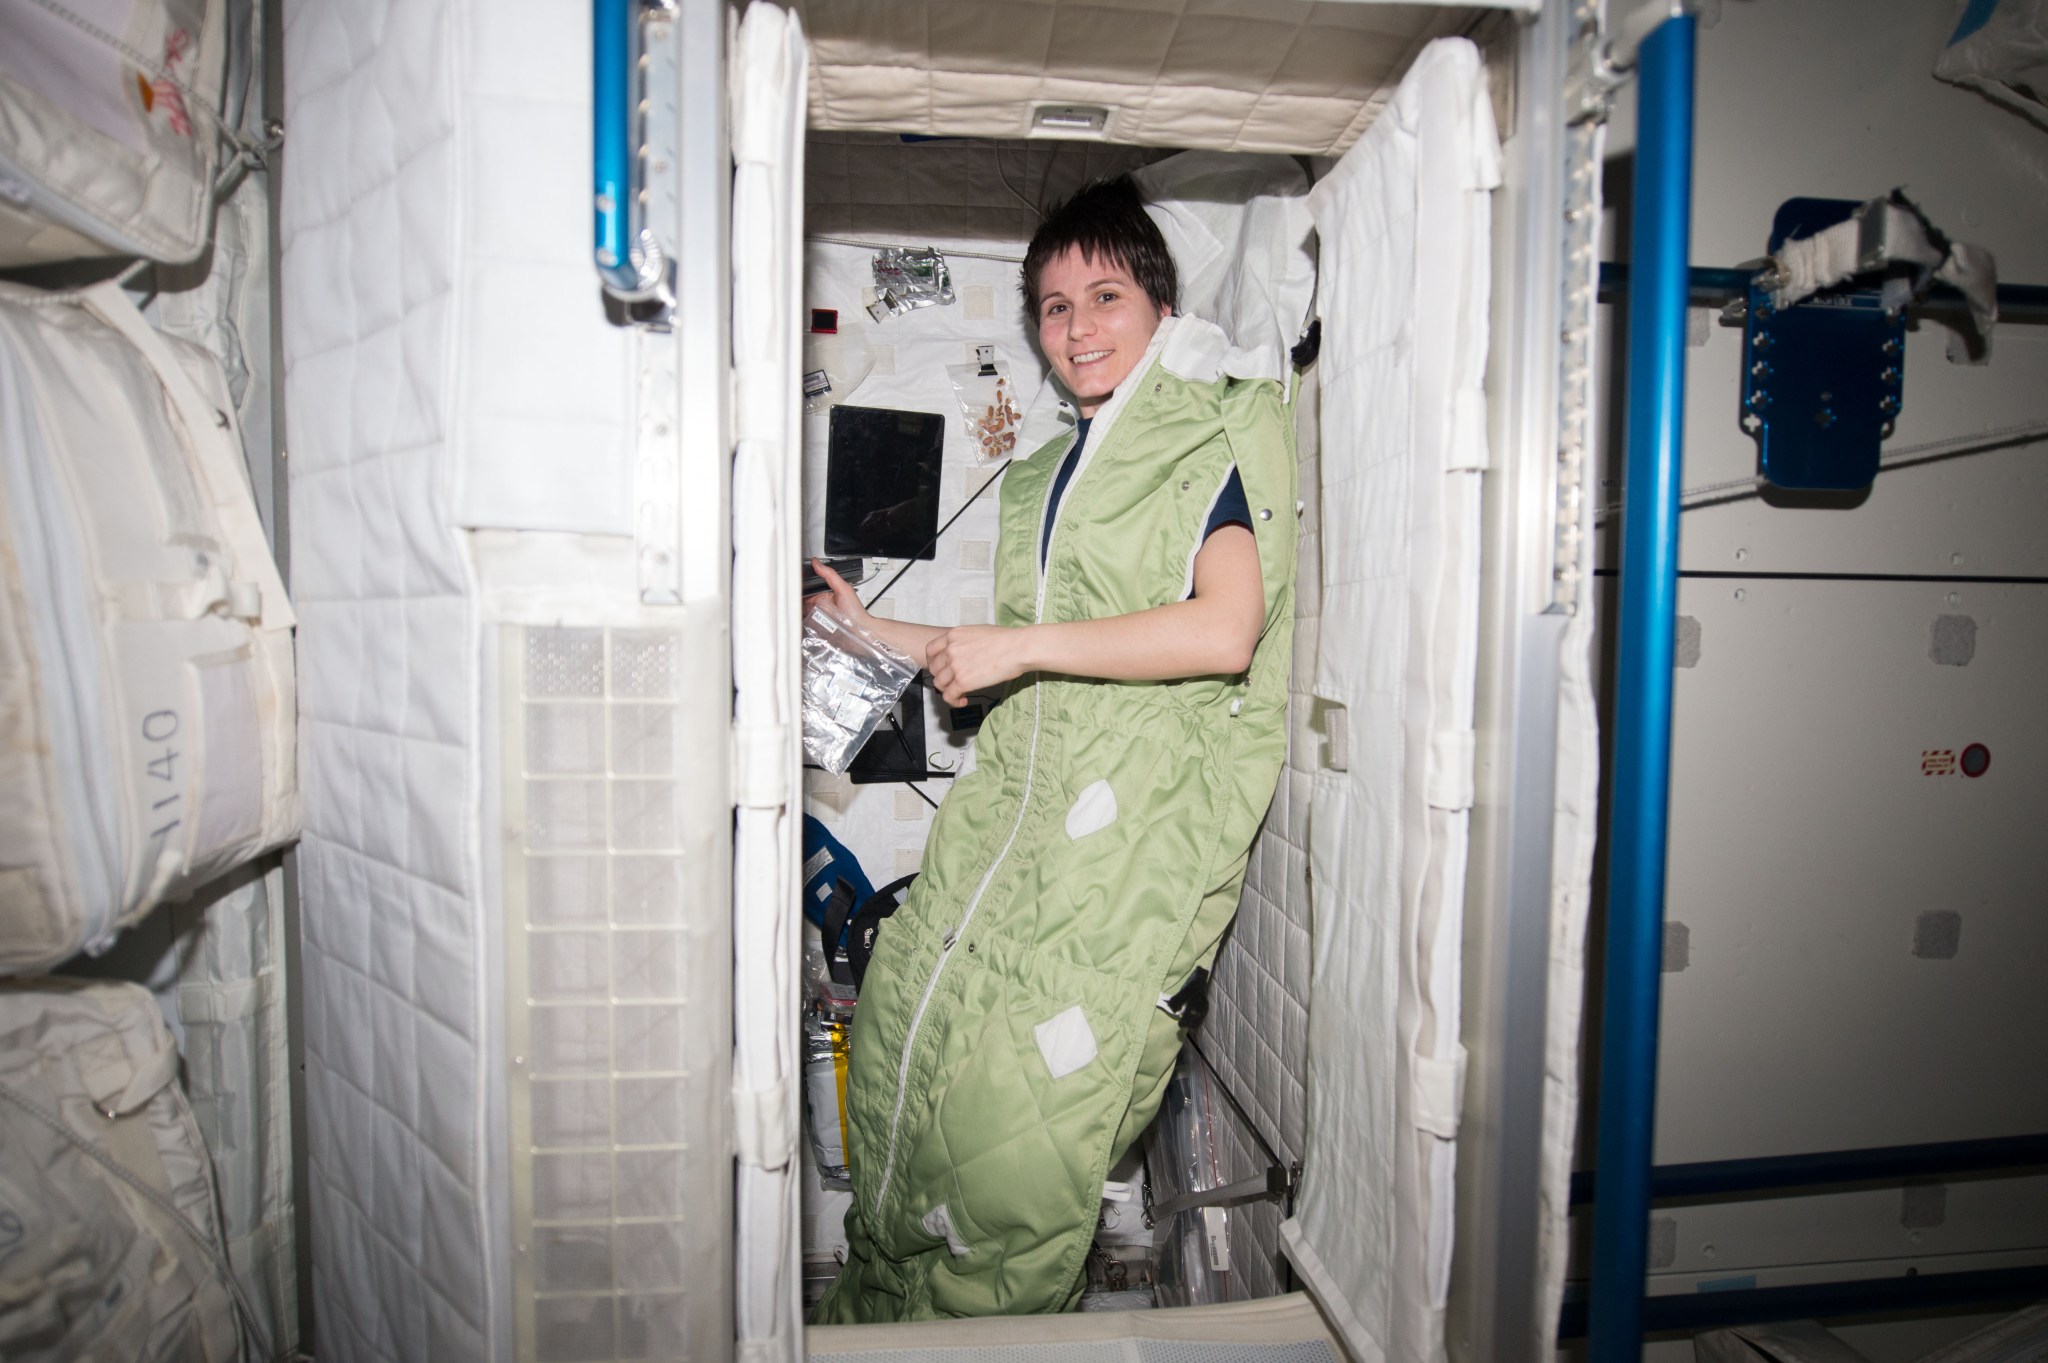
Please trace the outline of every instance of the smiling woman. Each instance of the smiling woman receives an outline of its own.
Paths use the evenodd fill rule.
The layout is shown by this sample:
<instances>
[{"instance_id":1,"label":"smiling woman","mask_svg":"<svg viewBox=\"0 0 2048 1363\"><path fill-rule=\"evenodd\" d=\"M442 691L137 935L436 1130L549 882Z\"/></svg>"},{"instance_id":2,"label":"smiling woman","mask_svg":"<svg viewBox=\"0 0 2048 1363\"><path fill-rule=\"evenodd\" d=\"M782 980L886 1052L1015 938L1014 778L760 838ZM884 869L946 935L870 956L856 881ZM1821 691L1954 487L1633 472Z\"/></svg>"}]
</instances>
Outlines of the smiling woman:
<instances>
[{"instance_id":1,"label":"smiling woman","mask_svg":"<svg viewBox=\"0 0 2048 1363\"><path fill-rule=\"evenodd\" d=\"M820 1324L1063 1309L1077 1296L1105 1175L1155 1113L1182 1040L1182 1018L1237 904L1249 846L1272 795L1282 759L1296 556L1294 506L1295 452L1281 383L1224 377L1225 337L1211 323L1173 315L1178 289L1172 257L1129 180L1121 178L1087 189L1049 216L1027 252L1022 288L1046 360L1079 414L1073 429L1007 470L1002 491L996 625L944 629L868 616L850 588L820 565L839 607L925 664L948 701L1009 683L1009 695L982 726L974 767L939 810L913 892L879 937L855 1018L847 1103L853 1187L848 1262L817 1311Z\"/></svg>"}]
</instances>

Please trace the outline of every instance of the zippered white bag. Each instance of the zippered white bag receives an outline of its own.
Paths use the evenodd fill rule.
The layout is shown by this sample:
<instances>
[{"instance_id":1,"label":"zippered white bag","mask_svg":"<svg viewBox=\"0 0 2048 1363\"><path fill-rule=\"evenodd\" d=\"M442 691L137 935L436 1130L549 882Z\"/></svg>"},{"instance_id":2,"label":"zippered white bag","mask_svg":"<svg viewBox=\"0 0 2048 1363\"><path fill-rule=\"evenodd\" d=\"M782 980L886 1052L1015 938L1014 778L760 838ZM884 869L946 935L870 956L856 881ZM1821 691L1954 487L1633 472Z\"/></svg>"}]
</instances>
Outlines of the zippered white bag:
<instances>
[{"instance_id":1,"label":"zippered white bag","mask_svg":"<svg viewBox=\"0 0 2048 1363\"><path fill-rule=\"evenodd\" d=\"M97 950L151 909L296 836L299 827L291 609L254 504L223 376L210 354L157 333L115 285L104 284L74 296L0 290L0 974L45 969L81 950Z\"/></svg>"},{"instance_id":2,"label":"zippered white bag","mask_svg":"<svg viewBox=\"0 0 2048 1363\"><path fill-rule=\"evenodd\" d=\"M226 69L226 0L0 0L0 245L0 267L109 255L137 255L176 264L198 257L210 237L213 184L221 159L221 105Z\"/></svg>"},{"instance_id":3,"label":"zippered white bag","mask_svg":"<svg viewBox=\"0 0 2048 1363\"><path fill-rule=\"evenodd\" d=\"M258 1356L226 1259L212 1166L192 1112L176 1080L178 1053L154 997L136 984L45 979L0 984L0 1356L21 1363L121 1358L156 1363L229 1363Z\"/></svg>"}]
</instances>

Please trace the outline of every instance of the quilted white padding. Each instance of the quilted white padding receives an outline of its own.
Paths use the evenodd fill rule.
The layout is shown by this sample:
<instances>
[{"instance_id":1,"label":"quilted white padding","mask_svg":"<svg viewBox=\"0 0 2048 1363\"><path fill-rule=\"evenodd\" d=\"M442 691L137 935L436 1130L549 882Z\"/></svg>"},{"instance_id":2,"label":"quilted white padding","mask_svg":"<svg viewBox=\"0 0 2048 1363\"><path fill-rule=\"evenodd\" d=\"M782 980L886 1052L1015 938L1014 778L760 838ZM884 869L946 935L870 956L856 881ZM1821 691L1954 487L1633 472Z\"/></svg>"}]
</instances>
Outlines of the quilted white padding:
<instances>
[{"instance_id":1,"label":"quilted white padding","mask_svg":"<svg viewBox=\"0 0 2048 1363\"><path fill-rule=\"evenodd\" d=\"M295 592L303 603L299 638L306 831L300 854L315 1350L329 1360L480 1360L490 1355L492 1284L485 1267L481 1039L484 955L476 862L476 627L450 507L449 472L458 436L454 395L462 349L467 98L490 59L517 52L540 4L469 6L454 0L324 0L287 6L285 32L291 171L284 176L282 271ZM568 15L558 78L574 82L581 24Z\"/></svg>"},{"instance_id":2,"label":"quilted white padding","mask_svg":"<svg viewBox=\"0 0 2048 1363\"><path fill-rule=\"evenodd\" d=\"M733 187L732 245L734 409L732 633L735 727L742 740L763 748L762 770L741 792L733 842L734 1058L732 1085L737 1153L734 1330L743 1363L793 1363L802 1353L800 1117L802 1064L799 1051L800 685L798 543L801 525L798 307L804 271L801 225L806 50L800 25L786 11L758 0L745 12L731 60Z\"/></svg>"},{"instance_id":3,"label":"quilted white padding","mask_svg":"<svg viewBox=\"0 0 2048 1363\"><path fill-rule=\"evenodd\" d=\"M1416 53L1433 37L1466 31L1479 7L1432 4L1332 4L1303 0L1011 0L993 23L986 7L954 0L917 0L880 6L863 0L797 0L813 44L810 115L813 128L886 130L938 135L1012 138L1029 135L1037 106L1092 105L1109 109L1105 141L1220 150L1340 153L1373 121Z\"/></svg>"},{"instance_id":4,"label":"quilted white padding","mask_svg":"<svg viewBox=\"0 0 2048 1363\"><path fill-rule=\"evenodd\" d=\"M1486 358L1490 199L1500 154L1476 50L1466 41L1441 41L1422 53L1384 116L1311 196L1323 242L1323 593L1314 692L1346 712L1346 753L1314 778L1310 856L1315 892L1305 1168L1295 1218L1281 1228L1288 1254L1359 1360L1440 1360L1449 1265L1458 1047L1459 926L1470 794L1469 747L1477 635L1479 472L1486 460L1481 387Z\"/></svg>"}]
</instances>

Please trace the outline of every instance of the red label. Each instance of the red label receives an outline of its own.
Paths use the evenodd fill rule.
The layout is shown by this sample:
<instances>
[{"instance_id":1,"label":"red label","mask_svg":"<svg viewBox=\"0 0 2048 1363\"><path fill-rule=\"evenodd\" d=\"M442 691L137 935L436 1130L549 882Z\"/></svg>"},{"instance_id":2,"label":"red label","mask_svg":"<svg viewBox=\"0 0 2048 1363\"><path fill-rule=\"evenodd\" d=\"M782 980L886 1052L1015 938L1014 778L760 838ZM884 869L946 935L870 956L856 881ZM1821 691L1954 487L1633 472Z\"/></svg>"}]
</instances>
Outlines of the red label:
<instances>
[{"instance_id":1,"label":"red label","mask_svg":"<svg viewBox=\"0 0 2048 1363\"><path fill-rule=\"evenodd\" d=\"M1923 750L1921 761L1921 770L1925 776L1948 776L1956 774L1957 770L1956 752L1951 749Z\"/></svg>"}]
</instances>

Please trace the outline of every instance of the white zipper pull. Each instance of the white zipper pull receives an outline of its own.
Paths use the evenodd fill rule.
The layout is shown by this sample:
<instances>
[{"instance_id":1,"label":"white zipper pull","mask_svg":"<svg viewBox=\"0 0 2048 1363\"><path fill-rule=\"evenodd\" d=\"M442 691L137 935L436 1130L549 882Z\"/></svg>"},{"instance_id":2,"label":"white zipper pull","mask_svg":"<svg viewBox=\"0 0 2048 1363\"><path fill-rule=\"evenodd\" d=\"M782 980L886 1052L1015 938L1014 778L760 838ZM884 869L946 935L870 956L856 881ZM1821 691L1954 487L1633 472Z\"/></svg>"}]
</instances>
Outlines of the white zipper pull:
<instances>
[{"instance_id":1,"label":"white zipper pull","mask_svg":"<svg viewBox=\"0 0 2048 1363\"><path fill-rule=\"evenodd\" d=\"M950 951L956 942L958 935L958 929L956 928L947 932L942 941L942 951Z\"/></svg>"}]
</instances>

